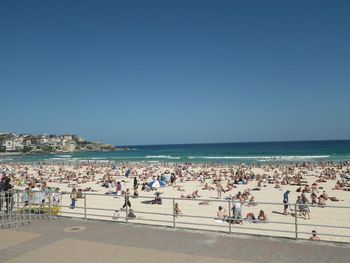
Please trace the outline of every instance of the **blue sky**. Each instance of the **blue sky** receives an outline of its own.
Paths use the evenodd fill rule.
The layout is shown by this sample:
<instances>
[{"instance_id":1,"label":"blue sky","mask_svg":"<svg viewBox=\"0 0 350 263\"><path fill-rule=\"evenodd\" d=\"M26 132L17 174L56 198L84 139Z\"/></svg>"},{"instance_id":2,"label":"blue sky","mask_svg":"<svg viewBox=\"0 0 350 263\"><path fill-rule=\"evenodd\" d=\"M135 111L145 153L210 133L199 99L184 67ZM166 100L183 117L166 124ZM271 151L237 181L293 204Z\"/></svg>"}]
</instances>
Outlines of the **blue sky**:
<instances>
[{"instance_id":1,"label":"blue sky","mask_svg":"<svg viewBox=\"0 0 350 263\"><path fill-rule=\"evenodd\" d=\"M13 131L19 133L76 133L89 139L124 145L182 143L338 139L350 139L350 1L342 1L138 1L97 1L0 1L0 131Z\"/></svg>"}]
</instances>

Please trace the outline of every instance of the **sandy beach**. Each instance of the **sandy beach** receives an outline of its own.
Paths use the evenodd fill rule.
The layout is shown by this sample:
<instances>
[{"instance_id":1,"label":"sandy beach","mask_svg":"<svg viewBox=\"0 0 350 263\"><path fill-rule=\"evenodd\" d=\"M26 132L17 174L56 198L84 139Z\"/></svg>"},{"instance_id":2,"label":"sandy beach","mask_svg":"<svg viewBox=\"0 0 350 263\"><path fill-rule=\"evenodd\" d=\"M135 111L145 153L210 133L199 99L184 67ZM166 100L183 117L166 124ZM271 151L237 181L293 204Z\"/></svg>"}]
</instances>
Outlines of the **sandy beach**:
<instances>
[{"instance_id":1,"label":"sandy beach","mask_svg":"<svg viewBox=\"0 0 350 263\"><path fill-rule=\"evenodd\" d=\"M295 212L288 207L287 216L283 214L283 203L284 193L289 190L289 203L294 204L300 195L307 199L310 214L297 214L299 238L310 238L312 230L316 230L322 240L350 242L350 237L338 237L325 235L350 235L350 230L341 227L349 227L350 209L337 207L348 206L350 199L350 162L335 163L323 162L315 164L228 165L200 164L146 164L142 163L114 164L95 162L93 163L82 163L78 166L64 166L52 163L39 165L21 164L5 164L1 165L2 177L9 176L14 189L36 191L49 189L53 192L57 187L60 194L62 214L81 218L84 213L84 198L77 198L75 209L69 207L71 203L70 194L73 188L80 189L86 194L86 199L88 218L124 221L125 210L120 210L124 204L125 192L129 188L131 208L137 217L128 221L139 223L173 226L173 206L175 201L179 207L179 215L175 218L176 226L217 231L229 231L230 226L233 233L241 233L289 237L294 238L295 234L282 231L295 231ZM219 205L226 211L228 216L235 213L229 210L238 203L241 207L242 224L229 224L226 218L218 220L224 213L218 215ZM149 204L155 200L157 191L162 204ZM136 177L138 197L134 196L134 181ZM114 214L113 210L119 210L120 219L113 219ZM152 183L158 180L165 183L164 188ZM258 219L258 215L262 209L266 217ZM244 219L249 213L253 213L254 218ZM322 225L335 226L341 228L322 227ZM95 209L110 209L109 211ZM171 177L176 180L173 183Z\"/></svg>"}]
</instances>

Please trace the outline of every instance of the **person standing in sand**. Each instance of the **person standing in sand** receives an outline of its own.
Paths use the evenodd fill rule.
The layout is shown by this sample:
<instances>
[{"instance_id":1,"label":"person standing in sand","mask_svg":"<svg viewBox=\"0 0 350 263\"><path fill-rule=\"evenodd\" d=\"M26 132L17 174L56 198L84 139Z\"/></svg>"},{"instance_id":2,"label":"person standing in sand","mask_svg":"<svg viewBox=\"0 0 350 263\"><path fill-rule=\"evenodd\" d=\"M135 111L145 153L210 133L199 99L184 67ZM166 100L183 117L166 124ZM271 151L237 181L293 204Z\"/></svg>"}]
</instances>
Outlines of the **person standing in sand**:
<instances>
[{"instance_id":1,"label":"person standing in sand","mask_svg":"<svg viewBox=\"0 0 350 263\"><path fill-rule=\"evenodd\" d=\"M235 222L235 224L243 224L242 211L242 206L241 202L242 200L240 199L236 199L238 200L234 201L232 209L233 211Z\"/></svg>"},{"instance_id":2,"label":"person standing in sand","mask_svg":"<svg viewBox=\"0 0 350 263\"><path fill-rule=\"evenodd\" d=\"M283 198L284 210L283 214L286 215L287 215L287 212L289 200L289 195L290 191L288 190L284 193Z\"/></svg>"},{"instance_id":3,"label":"person standing in sand","mask_svg":"<svg viewBox=\"0 0 350 263\"><path fill-rule=\"evenodd\" d=\"M134 177L133 186L133 190L137 190L138 186L138 181L136 176Z\"/></svg>"},{"instance_id":4,"label":"person standing in sand","mask_svg":"<svg viewBox=\"0 0 350 263\"><path fill-rule=\"evenodd\" d=\"M217 198L220 199L222 195L222 193L224 190L220 180L217 180L216 184L217 194L218 194Z\"/></svg>"},{"instance_id":5,"label":"person standing in sand","mask_svg":"<svg viewBox=\"0 0 350 263\"><path fill-rule=\"evenodd\" d=\"M71 194L70 193L71 203L70 208L73 209L75 208L75 204L77 196L77 192L76 188L73 188Z\"/></svg>"}]
</instances>

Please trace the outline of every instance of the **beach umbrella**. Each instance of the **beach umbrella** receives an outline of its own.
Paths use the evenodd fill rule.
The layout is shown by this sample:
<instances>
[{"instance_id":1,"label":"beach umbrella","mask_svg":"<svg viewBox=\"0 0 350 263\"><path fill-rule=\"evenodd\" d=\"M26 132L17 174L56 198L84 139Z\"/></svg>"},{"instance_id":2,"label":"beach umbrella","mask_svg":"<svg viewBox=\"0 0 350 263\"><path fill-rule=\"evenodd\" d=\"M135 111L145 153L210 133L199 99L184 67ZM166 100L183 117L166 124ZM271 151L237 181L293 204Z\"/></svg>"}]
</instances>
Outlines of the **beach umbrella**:
<instances>
[{"instance_id":1,"label":"beach umbrella","mask_svg":"<svg viewBox=\"0 0 350 263\"><path fill-rule=\"evenodd\" d=\"M157 180L151 183L153 184L151 186L154 188L159 188L160 186L160 182Z\"/></svg>"},{"instance_id":2,"label":"beach umbrella","mask_svg":"<svg viewBox=\"0 0 350 263\"><path fill-rule=\"evenodd\" d=\"M160 188L161 187L165 187L166 186L166 182L164 181L159 181Z\"/></svg>"},{"instance_id":3,"label":"beach umbrella","mask_svg":"<svg viewBox=\"0 0 350 263\"><path fill-rule=\"evenodd\" d=\"M148 185L153 188L158 188L167 186L166 185L166 183L162 181L155 180L155 181L150 182Z\"/></svg>"}]
</instances>

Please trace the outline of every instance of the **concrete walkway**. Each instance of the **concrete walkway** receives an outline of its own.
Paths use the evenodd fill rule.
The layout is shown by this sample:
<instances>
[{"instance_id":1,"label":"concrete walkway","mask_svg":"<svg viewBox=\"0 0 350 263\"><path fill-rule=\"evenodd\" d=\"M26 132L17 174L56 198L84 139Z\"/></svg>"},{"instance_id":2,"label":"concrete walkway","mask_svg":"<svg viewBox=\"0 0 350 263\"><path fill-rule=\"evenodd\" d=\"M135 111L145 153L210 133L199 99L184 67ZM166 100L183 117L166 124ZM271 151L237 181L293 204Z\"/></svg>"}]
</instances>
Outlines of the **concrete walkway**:
<instances>
[{"instance_id":1,"label":"concrete walkway","mask_svg":"<svg viewBox=\"0 0 350 263\"><path fill-rule=\"evenodd\" d=\"M296 262L300 263L307 262L348 262L349 245L334 245L321 242L299 241L266 238L260 237L240 238L223 234L190 231L134 225L126 225L113 222L87 221L68 219L61 219L47 220L33 220L30 225L9 229L0 230L0 262L33 262L37 263L46 262L82 262L86 263L93 262L126 262L130 263L139 262L164 262L168 263L177 262L216 262L220 263L233 262Z\"/></svg>"}]
</instances>

